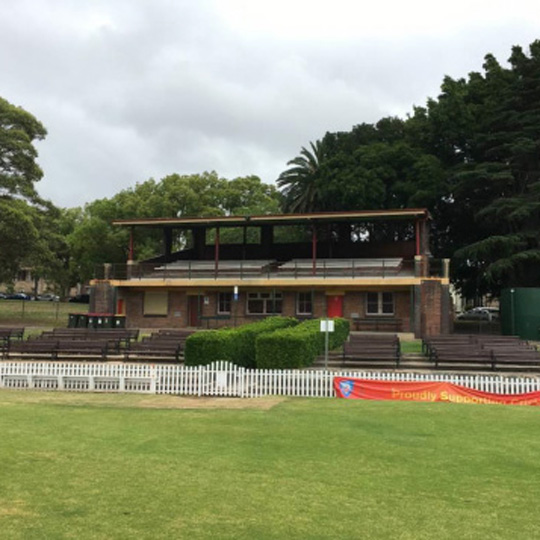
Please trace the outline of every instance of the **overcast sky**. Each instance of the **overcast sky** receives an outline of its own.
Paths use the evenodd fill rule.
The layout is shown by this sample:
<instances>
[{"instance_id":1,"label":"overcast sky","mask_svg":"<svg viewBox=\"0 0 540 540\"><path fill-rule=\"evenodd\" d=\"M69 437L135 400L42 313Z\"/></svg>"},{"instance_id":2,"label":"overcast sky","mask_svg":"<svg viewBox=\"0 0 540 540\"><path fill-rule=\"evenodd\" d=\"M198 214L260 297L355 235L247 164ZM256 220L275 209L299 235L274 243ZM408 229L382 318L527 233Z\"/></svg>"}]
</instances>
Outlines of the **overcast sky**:
<instances>
[{"instance_id":1,"label":"overcast sky","mask_svg":"<svg viewBox=\"0 0 540 540\"><path fill-rule=\"evenodd\" d=\"M437 96L444 74L457 78L481 70L484 54L491 52L504 63L514 44L525 48L540 35L540 3L536 0L469 0L439 1L283 0L0 0L0 96L34 114L49 130L46 140L38 144L39 161L46 175L37 187L41 195L66 208L110 196L151 177L158 179L170 173L188 174L214 170L227 179L253 174L270 184L303 147L330 131L345 131L362 122L374 122L387 115L405 116L416 105L424 105L429 96Z\"/></svg>"}]
</instances>

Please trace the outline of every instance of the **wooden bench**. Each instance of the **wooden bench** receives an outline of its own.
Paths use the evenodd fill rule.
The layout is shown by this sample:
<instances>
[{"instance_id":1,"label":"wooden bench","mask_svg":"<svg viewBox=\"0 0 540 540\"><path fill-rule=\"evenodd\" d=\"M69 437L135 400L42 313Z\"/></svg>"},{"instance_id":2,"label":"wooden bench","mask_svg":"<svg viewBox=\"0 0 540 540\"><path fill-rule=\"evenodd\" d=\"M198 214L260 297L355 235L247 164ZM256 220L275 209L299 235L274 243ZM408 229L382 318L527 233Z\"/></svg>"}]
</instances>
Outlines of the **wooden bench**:
<instances>
[{"instance_id":1,"label":"wooden bench","mask_svg":"<svg viewBox=\"0 0 540 540\"><path fill-rule=\"evenodd\" d=\"M79 339L83 340L108 338L117 339L125 346L129 345L129 343L138 339L139 335L139 329L127 329L101 328L97 329L91 328L69 328L67 329L55 329L49 332L44 332L40 335L44 337L49 335L55 338L62 339Z\"/></svg>"},{"instance_id":2,"label":"wooden bench","mask_svg":"<svg viewBox=\"0 0 540 540\"><path fill-rule=\"evenodd\" d=\"M22 327L0 327L0 353L3 357L10 343L10 342L15 340L19 340L19 341L23 339L24 331L25 329Z\"/></svg>"},{"instance_id":3,"label":"wooden bench","mask_svg":"<svg viewBox=\"0 0 540 540\"><path fill-rule=\"evenodd\" d=\"M402 330L402 319L391 317L368 317L362 318L352 318L356 331L368 330L369 331L381 331L398 332Z\"/></svg>"},{"instance_id":4,"label":"wooden bench","mask_svg":"<svg viewBox=\"0 0 540 540\"><path fill-rule=\"evenodd\" d=\"M396 367L399 367L400 359L400 350L399 341L396 335L384 336L379 335L375 337L370 335L356 336L351 335L350 340L344 343L343 348L342 358L344 362L366 362L371 361L379 363L382 362L390 363Z\"/></svg>"},{"instance_id":5,"label":"wooden bench","mask_svg":"<svg viewBox=\"0 0 540 540\"><path fill-rule=\"evenodd\" d=\"M170 361L179 362L182 351L182 347L180 343L176 341L149 340L133 344L130 348L125 350L124 355L125 362L135 359L150 358L156 358Z\"/></svg>"},{"instance_id":6,"label":"wooden bench","mask_svg":"<svg viewBox=\"0 0 540 540\"><path fill-rule=\"evenodd\" d=\"M9 341L12 340L22 340L24 335L25 327L0 327L0 339Z\"/></svg>"},{"instance_id":7,"label":"wooden bench","mask_svg":"<svg viewBox=\"0 0 540 540\"><path fill-rule=\"evenodd\" d=\"M68 358L77 357L92 358L97 357L103 360L107 359L109 348L109 341L86 341L78 340L64 341L62 340L57 342L56 358Z\"/></svg>"},{"instance_id":8,"label":"wooden bench","mask_svg":"<svg viewBox=\"0 0 540 540\"><path fill-rule=\"evenodd\" d=\"M459 366L463 368L470 368L487 367L492 370L501 369L527 369L540 366L540 353L526 342L515 336L502 336L453 335L449 336L437 336L423 339L423 350L435 364L436 368L446 365Z\"/></svg>"},{"instance_id":9,"label":"wooden bench","mask_svg":"<svg viewBox=\"0 0 540 540\"><path fill-rule=\"evenodd\" d=\"M460 365L465 368L469 367L470 368L472 364L487 367L491 369L495 369L495 360L491 351L482 349L453 349L443 350L437 349L432 358L435 364L435 368L447 367L446 364L449 364L453 366Z\"/></svg>"},{"instance_id":10,"label":"wooden bench","mask_svg":"<svg viewBox=\"0 0 540 540\"><path fill-rule=\"evenodd\" d=\"M4 358L36 358L56 360L57 358L57 341L49 340L28 340L24 341L17 341L11 342L4 352Z\"/></svg>"}]
</instances>

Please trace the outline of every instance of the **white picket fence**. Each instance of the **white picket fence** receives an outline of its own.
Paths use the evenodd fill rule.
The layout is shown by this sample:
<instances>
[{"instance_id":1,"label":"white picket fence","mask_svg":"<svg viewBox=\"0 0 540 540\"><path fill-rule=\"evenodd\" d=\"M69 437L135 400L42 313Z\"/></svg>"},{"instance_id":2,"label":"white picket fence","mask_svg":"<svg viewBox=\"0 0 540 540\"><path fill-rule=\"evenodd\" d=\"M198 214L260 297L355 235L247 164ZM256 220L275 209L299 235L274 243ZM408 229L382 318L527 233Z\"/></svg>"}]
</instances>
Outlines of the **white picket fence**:
<instances>
[{"instance_id":1,"label":"white picket fence","mask_svg":"<svg viewBox=\"0 0 540 540\"><path fill-rule=\"evenodd\" d=\"M191 396L231 396L245 398L274 396L334 397L333 378L337 376L387 381L433 381L450 382L483 391L505 394L515 394L540 390L540 377L513 377L497 375L454 375L439 373L376 372L372 371L279 370L267 370L247 369L225 362L216 362L208 366L191 367L179 365L131 364L79 363L57 362L0 362L0 388L103 392L136 392L156 394L171 394Z\"/></svg>"}]
</instances>

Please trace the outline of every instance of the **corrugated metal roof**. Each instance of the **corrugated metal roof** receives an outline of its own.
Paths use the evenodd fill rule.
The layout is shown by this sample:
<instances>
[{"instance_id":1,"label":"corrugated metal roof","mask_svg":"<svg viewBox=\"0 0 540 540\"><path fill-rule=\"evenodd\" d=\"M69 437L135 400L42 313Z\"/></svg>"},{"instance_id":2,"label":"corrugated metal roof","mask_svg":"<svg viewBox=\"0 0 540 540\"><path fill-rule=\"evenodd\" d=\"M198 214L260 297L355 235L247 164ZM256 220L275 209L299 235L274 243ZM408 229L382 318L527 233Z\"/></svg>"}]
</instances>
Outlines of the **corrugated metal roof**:
<instances>
[{"instance_id":1,"label":"corrugated metal roof","mask_svg":"<svg viewBox=\"0 0 540 540\"><path fill-rule=\"evenodd\" d=\"M344 221L357 221L415 219L432 219L427 209L416 208L408 209L352 211L346 212L324 212L243 216L188 217L166 218L148 218L115 220L111 223L116 226L161 227L167 226L171 227L184 228L202 226L234 226L255 225L260 226L266 224L270 225L275 224L298 224L314 222L321 223L328 223Z\"/></svg>"}]
</instances>

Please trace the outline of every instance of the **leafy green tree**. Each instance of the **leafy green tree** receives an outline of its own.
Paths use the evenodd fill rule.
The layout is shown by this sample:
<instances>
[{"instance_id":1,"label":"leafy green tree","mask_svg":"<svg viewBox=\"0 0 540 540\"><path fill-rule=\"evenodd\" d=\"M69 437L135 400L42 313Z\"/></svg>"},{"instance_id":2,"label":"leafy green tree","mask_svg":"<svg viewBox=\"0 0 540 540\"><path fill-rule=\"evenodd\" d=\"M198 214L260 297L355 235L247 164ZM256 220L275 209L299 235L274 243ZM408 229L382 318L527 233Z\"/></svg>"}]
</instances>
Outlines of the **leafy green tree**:
<instances>
[{"instance_id":1,"label":"leafy green tree","mask_svg":"<svg viewBox=\"0 0 540 540\"><path fill-rule=\"evenodd\" d=\"M34 141L43 139L46 135L46 130L36 118L22 108L14 106L4 99L0 97L0 197L6 198L16 196L34 201L37 196L34 184L42 178L43 173L36 161L37 152L34 146Z\"/></svg>"},{"instance_id":2,"label":"leafy green tree","mask_svg":"<svg viewBox=\"0 0 540 540\"><path fill-rule=\"evenodd\" d=\"M40 199L35 188L35 183L39 181L44 174L36 161L37 153L33 143L45 137L46 131L42 124L31 114L19 107L14 106L4 99L0 98L0 267L0 281L11 281L19 267L31 256L42 252L43 232L40 226L42 212L47 203Z\"/></svg>"},{"instance_id":3,"label":"leafy green tree","mask_svg":"<svg viewBox=\"0 0 540 540\"><path fill-rule=\"evenodd\" d=\"M165 217L188 217L279 213L281 196L274 186L263 184L257 176L250 176L228 180L220 177L214 172L189 175L172 174L159 181L152 179L122 191L110 199L95 200L82 208L72 231L68 236L71 256L70 268L82 281L92 278L97 266L106 263L125 263L128 257L129 241L129 229L110 225L113 220L122 219ZM163 254L163 239L161 232L136 228L134 232L135 258L140 261ZM176 231L173 241L173 251L189 247L190 237L183 231ZM222 242L238 242L242 240L242 231L223 229L221 236Z\"/></svg>"},{"instance_id":4,"label":"leafy green tree","mask_svg":"<svg viewBox=\"0 0 540 540\"><path fill-rule=\"evenodd\" d=\"M471 95L480 88L483 98L482 117L477 129L470 137L471 158L456 169L456 207L466 205L471 211L475 234L468 236L467 241L457 252L457 259L464 268L472 261L476 261L488 288L496 294L504 286L540 286L538 267L540 260L540 91L540 40L530 45L530 54L526 55L520 47L514 47L510 59L510 68L503 68L490 56L486 57L485 72L483 78L476 74L469 81Z\"/></svg>"},{"instance_id":5,"label":"leafy green tree","mask_svg":"<svg viewBox=\"0 0 540 540\"><path fill-rule=\"evenodd\" d=\"M27 255L32 252L38 242L39 236L32 213L32 208L25 202L17 199L9 200L4 197L0 197L0 282L10 282L14 277L21 264Z\"/></svg>"}]
</instances>

